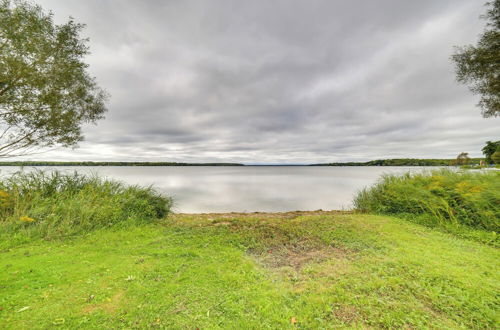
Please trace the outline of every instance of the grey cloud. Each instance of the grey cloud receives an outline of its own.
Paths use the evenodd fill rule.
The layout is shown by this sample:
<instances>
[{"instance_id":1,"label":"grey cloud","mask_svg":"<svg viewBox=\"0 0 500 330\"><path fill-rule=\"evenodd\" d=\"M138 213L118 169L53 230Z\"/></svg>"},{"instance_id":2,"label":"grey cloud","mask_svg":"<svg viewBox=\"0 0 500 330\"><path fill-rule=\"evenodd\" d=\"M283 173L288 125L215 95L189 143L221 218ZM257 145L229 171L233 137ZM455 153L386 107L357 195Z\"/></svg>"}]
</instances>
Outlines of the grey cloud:
<instances>
[{"instance_id":1,"label":"grey cloud","mask_svg":"<svg viewBox=\"0 0 500 330\"><path fill-rule=\"evenodd\" d=\"M48 159L215 161L308 163L393 157L453 157L465 150L477 157L484 141L498 138L498 119L482 119L475 105L478 99L456 83L450 58L454 45L474 43L484 24L477 18L484 10L481 1L459 0L434 0L416 1L382 0L241 1L219 0L197 1L39 0L43 7L54 11L57 20L62 21L71 15L78 21L87 23L86 34L90 37L92 54L88 59L93 73L112 96L107 119L85 129L86 141L76 150L55 150L42 156Z\"/></svg>"}]
</instances>

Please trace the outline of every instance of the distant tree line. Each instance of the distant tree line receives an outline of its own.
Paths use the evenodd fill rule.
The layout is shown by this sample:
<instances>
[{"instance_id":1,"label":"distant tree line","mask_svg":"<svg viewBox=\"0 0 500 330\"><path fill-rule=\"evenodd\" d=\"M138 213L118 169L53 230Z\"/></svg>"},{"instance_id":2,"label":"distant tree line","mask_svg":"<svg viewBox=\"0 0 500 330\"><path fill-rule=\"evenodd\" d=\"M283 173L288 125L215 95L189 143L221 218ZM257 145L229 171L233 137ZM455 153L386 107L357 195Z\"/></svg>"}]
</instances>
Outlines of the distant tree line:
<instances>
[{"instance_id":1,"label":"distant tree line","mask_svg":"<svg viewBox=\"0 0 500 330\"><path fill-rule=\"evenodd\" d=\"M364 162L342 162L319 164L312 164L312 166L451 166L455 165L456 159L415 159L404 158L400 159L385 159L375 160ZM482 158L470 158L467 164L479 164Z\"/></svg>"},{"instance_id":2,"label":"distant tree line","mask_svg":"<svg viewBox=\"0 0 500 330\"><path fill-rule=\"evenodd\" d=\"M0 166L243 166L243 164L235 163L189 163L167 162L94 162L90 161L76 162L67 162L45 161L12 161L10 162L0 162Z\"/></svg>"}]
</instances>

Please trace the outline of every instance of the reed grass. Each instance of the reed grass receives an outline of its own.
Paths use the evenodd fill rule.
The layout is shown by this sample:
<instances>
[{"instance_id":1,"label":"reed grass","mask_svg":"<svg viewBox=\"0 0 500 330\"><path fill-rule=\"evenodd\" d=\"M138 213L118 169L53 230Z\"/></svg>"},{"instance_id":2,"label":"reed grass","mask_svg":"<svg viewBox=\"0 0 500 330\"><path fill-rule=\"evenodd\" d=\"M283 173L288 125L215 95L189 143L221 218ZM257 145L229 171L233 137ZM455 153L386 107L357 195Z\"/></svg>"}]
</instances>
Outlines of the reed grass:
<instances>
[{"instance_id":1,"label":"reed grass","mask_svg":"<svg viewBox=\"0 0 500 330\"><path fill-rule=\"evenodd\" d=\"M421 173L407 173L403 175L384 175L374 187L366 188L359 192L354 201L355 208L361 211L383 214L402 215L407 219L433 226L448 227L457 227L461 226L498 233L500 228L500 171L455 171L442 169Z\"/></svg>"},{"instance_id":2,"label":"reed grass","mask_svg":"<svg viewBox=\"0 0 500 330\"><path fill-rule=\"evenodd\" d=\"M0 180L0 236L7 235L11 239L17 236L28 238L38 237L51 238L87 232L99 228L108 227L127 222L150 221L166 216L171 206L171 199L163 196L150 187L126 186L120 182L103 179L95 175L85 176L76 173L72 174L63 174L59 172L51 172L36 171L27 173L20 172Z\"/></svg>"}]
</instances>

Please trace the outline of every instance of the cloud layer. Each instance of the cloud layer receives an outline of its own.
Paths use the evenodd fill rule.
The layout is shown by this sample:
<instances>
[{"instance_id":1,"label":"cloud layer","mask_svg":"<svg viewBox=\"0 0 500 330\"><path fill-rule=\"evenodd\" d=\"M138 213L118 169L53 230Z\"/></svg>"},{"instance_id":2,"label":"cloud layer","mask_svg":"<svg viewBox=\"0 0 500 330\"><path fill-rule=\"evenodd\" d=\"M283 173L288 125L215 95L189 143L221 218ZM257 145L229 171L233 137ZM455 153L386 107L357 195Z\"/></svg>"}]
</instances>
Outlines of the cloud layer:
<instances>
[{"instance_id":1,"label":"cloud layer","mask_svg":"<svg viewBox=\"0 0 500 330\"><path fill-rule=\"evenodd\" d=\"M31 158L66 160L227 161L250 163L308 163L402 157L453 157L463 150L478 157L484 141L498 139L500 118L484 120L475 106L478 100L464 87L455 83L454 68L449 58L455 45L474 44L485 23L477 19L484 10L481 1L459 0L425 0L421 1L309 0L236 1L226 0L193 1L43 0L39 4L54 12L58 21L64 21L69 15L86 24L92 53L87 60L100 84L112 94L107 118L96 126L85 128L86 141L76 150L57 150Z\"/></svg>"}]
</instances>

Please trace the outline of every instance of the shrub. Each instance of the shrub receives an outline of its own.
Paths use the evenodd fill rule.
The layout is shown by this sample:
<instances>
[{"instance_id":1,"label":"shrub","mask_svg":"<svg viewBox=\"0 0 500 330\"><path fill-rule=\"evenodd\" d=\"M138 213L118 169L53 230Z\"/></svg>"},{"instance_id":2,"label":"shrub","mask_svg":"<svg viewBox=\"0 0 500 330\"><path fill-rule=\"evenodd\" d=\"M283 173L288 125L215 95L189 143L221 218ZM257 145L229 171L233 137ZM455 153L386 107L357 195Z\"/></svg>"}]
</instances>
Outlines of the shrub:
<instances>
[{"instance_id":1,"label":"shrub","mask_svg":"<svg viewBox=\"0 0 500 330\"><path fill-rule=\"evenodd\" d=\"M1 234L13 236L20 235L26 237L42 237L49 238L70 235L132 221L150 221L166 216L171 206L171 199L162 196L151 188L144 188L136 186L126 186L119 182L102 179L96 176L83 176L76 173L68 175L57 172L45 173L41 171L37 171L29 173L17 173L0 181L0 230Z\"/></svg>"},{"instance_id":2,"label":"shrub","mask_svg":"<svg viewBox=\"0 0 500 330\"><path fill-rule=\"evenodd\" d=\"M376 184L359 192L354 201L356 209L363 211L386 214L407 215L406 218L413 219L433 225L447 226L452 225L463 225L473 228L499 232L500 218L500 173L496 171L484 172L437 170L436 171L414 174L408 173L402 176L392 175L386 175Z\"/></svg>"}]
</instances>

